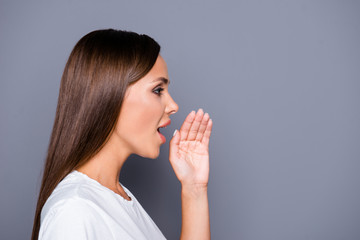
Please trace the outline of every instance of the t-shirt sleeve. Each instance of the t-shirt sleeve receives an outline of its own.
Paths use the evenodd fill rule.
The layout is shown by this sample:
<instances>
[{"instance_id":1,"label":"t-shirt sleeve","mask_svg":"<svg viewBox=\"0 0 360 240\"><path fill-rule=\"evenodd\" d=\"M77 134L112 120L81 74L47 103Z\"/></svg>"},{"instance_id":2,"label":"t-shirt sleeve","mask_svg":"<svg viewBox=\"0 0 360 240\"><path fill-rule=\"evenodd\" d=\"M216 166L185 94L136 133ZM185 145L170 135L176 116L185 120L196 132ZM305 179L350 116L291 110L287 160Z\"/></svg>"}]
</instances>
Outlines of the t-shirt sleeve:
<instances>
[{"instance_id":1,"label":"t-shirt sleeve","mask_svg":"<svg viewBox=\"0 0 360 240\"><path fill-rule=\"evenodd\" d=\"M101 216L91 204L87 200L79 198L75 198L73 199L67 199L62 203L50 210L44 219L41 225L39 235L39 240L46 240L50 239L54 240L67 239L65 240L79 239L77 240L85 239L89 240L96 239L111 239L111 231L105 226L101 220Z\"/></svg>"}]
</instances>

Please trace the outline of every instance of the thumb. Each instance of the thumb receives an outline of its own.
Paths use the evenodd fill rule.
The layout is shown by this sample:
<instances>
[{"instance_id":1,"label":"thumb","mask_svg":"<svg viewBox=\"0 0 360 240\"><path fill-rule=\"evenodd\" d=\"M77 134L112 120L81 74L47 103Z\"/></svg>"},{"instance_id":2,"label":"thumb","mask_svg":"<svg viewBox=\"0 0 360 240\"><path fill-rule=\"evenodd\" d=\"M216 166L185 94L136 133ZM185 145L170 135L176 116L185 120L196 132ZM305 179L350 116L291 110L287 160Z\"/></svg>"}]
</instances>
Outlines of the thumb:
<instances>
[{"instance_id":1,"label":"thumb","mask_svg":"<svg viewBox=\"0 0 360 240\"><path fill-rule=\"evenodd\" d=\"M177 151L178 153L178 149L180 141L180 132L176 129L174 132L172 139L170 141L170 147L169 151L170 155L172 155L176 153Z\"/></svg>"}]
</instances>

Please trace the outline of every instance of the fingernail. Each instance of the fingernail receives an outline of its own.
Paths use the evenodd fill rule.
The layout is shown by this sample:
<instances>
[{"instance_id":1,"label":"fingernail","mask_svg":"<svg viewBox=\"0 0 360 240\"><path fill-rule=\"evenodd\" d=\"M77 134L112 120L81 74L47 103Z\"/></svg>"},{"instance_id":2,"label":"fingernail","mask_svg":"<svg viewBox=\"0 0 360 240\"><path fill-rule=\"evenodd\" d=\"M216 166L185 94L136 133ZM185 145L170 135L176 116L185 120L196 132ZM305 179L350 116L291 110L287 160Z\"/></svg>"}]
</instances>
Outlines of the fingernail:
<instances>
[{"instance_id":1,"label":"fingernail","mask_svg":"<svg viewBox=\"0 0 360 240\"><path fill-rule=\"evenodd\" d=\"M173 134L174 137L177 132L177 130L176 128Z\"/></svg>"}]
</instances>

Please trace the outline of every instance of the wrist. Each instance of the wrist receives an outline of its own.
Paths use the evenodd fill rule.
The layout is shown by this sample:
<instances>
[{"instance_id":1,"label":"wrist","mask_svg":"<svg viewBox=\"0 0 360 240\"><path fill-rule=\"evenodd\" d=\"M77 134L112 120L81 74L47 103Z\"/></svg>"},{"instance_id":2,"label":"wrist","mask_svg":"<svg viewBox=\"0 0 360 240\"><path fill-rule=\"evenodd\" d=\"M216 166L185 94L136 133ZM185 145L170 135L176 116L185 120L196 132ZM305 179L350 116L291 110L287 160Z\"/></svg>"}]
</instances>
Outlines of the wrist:
<instances>
[{"instance_id":1,"label":"wrist","mask_svg":"<svg viewBox=\"0 0 360 240\"><path fill-rule=\"evenodd\" d=\"M196 197L204 195L207 195L207 188L208 190L207 184L182 184L182 186L181 191L182 195L192 197Z\"/></svg>"}]
</instances>

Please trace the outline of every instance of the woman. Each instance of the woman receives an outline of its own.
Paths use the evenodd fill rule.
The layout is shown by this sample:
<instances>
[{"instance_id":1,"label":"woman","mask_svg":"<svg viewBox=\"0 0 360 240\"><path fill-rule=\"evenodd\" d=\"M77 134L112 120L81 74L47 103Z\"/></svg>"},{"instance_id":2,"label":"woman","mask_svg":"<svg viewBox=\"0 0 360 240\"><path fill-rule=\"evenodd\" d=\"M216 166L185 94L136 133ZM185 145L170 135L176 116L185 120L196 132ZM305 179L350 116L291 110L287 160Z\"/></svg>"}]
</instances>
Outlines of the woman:
<instances>
[{"instance_id":1,"label":"woman","mask_svg":"<svg viewBox=\"0 0 360 240\"><path fill-rule=\"evenodd\" d=\"M178 107L168 92L169 83L166 63L159 54L160 46L150 37L131 32L109 29L91 32L82 38L76 45L70 55L62 77L55 120L50 142L35 216L32 239L164 239L164 236L130 191L118 181L121 168L129 155L135 154L148 158L158 158L160 145L166 141L159 129L170 124L170 115L177 112ZM181 239L210 239L209 215L207 193L209 166L208 146L213 122L200 108L196 114L193 110L186 118L179 131L175 131L170 143L169 159L177 177L181 183L182 217Z\"/></svg>"}]
</instances>

